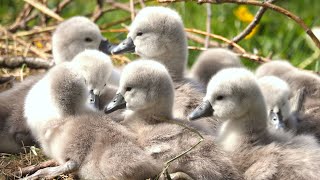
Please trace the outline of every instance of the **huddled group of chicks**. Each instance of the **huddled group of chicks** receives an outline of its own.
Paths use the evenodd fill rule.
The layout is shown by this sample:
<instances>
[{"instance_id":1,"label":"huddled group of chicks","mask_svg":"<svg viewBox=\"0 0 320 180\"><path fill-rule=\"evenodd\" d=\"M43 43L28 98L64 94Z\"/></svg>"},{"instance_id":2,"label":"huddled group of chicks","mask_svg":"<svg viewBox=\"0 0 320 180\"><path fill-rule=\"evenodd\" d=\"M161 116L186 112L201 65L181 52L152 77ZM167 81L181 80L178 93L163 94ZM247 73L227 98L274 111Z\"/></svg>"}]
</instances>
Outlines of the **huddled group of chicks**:
<instances>
[{"instance_id":1,"label":"huddled group of chicks","mask_svg":"<svg viewBox=\"0 0 320 180\"><path fill-rule=\"evenodd\" d=\"M180 15L172 9L163 7L146 7L139 12L130 26L127 38L118 45L113 45L103 38L98 27L85 17L73 17L60 24L54 32L52 39L54 61L56 65L46 73L31 77L25 81L0 94L0 152L19 153L23 146L39 145L47 156L57 161L59 166L42 169L25 178L30 179L54 177L63 173L74 172L82 179L134 180L167 178L176 179L202 179L206 180L221 179L286 179L302 179L311 180L320 178L320 147L318 141L320 137L320 79L317 75L297 69L286 61L276 60L261 65L254 74L242 65L237 55L228 50L220 48L204 51L196 61L189 74L185 76L188 55L186 34ZM121 71L114 68L108 55L135 52L142 59L133 61L124 67ZM304 100L302 105L297 104L297 94L303 94Z\"/></svg>"}]
</instances>

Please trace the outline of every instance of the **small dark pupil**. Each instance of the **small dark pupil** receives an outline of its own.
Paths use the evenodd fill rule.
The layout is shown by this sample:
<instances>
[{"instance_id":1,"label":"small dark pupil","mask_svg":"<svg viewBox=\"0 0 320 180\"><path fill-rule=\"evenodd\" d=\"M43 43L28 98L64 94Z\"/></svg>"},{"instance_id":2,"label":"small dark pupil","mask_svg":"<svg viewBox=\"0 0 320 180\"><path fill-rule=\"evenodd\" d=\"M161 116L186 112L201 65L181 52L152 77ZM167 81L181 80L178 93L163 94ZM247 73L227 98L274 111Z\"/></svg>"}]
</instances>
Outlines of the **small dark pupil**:
<instances>
[{"instance_id":1,"label":"small dark pupil","mask_svg":"<svg viewBox=\"0 0 320 180\"><path fill-rule=\"evenodd\" d=\"M92 42L92 39L87 37L86 39L85 37L85 41L88 42Z\"/></svg>"},{"instance_id":2,"label":"small dark pupil","mask_svg":"<svg viewBox=\"0 0 320 180\"><path fill-rule=\"evenodd\" d=\"M223 96L217 96L216 100L217 99L218 100L222 100L223 98Z\"/></svg>"},{"instance_id":3,"label":"small dark pupil","mask_svg":"<svg viewBox=\"0 0 320 180\"><path fill-rule=\"evenodd\" d=\"M132 88L131 87L127 87L126 90L127 91L131 91Z\"/></svg>"},{"instance_id":4,"label":"small dark pupil","mask_svg":"<svg viewBox=\"0 0 320 180\"><path fill-rule=\"evenodd\" d=\"M137 36L141 36L143 33L142 32L138 32L137 35Z\"/></svg>"}]
</instances>

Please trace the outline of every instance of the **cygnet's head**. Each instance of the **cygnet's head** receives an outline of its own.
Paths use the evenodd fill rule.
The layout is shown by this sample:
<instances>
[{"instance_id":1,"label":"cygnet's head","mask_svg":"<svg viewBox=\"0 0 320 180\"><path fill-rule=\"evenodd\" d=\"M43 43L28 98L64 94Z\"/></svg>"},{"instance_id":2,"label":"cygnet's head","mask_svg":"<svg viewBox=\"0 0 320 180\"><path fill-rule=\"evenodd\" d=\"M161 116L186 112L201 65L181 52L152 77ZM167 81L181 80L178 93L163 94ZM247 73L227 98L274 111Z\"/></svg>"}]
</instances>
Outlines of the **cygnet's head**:
<instances>
[{"instance_id":1,"label":"cygnet's head","mask_svg":"<svg viewBox=\"0 0 320 180\"><path fill-rule=\"evenodd\" d=\"M70 61L79 53L87 49L99 49L105 53L110 54L110 49L111 51L112 45L108 41L104 39L97 25L85 17L77 16L69 19L65 21L58 25L58 26L53 34L52 41L52 48L54 59L56 64L63 62Z\"/></svg>"},{"instance_id":2,"label":"cygnet's head","mask_svg":"<svg viewBox=\"0 0 320 180\"><path fill-rule=\"evenodd\" d=\"M247 117L253 113L258 114L266 119L266 108L262 93L261 92L255 77L254 74L247 70L242 68L228 68L220 71L214 76L213 76L208 85L207 90L206 96L204 98L204 102L189 115L189 119L192 120L196 119L200 117L213 115L217 118L222 120L231 119L235 120L240 119Z\"/></svg>"},{"instance_id":3,"label":"cygnet's head","mask_svg":"<svg viewBox=\"0 0 320 180\"><path fill-rule=\"evenodd\" d=\"M99 97L100 94L107 85L109 79L112 71L113 66L111 60L109 56L97 50L86 50L82 52L75 56L71 63L73 68L81 74L84 79L89 92L91 96L90 100L91 100L93 104L97 105Z\"/></svg>"},{"instance_id":4,"label":"cygnet's head","mask_svg":"<svg viewBox=\"0 0 320 180\"><path fill-rule=\"evenodd\" d=\"M280 60L274 60L269 62L268 62L261 65L257 68L256 73L255 73L257 77L268 76L276 76L280 77L290 71L296 70L295 69L288 61Z\"/></svg>"},{"instance_id":5,"label":"cygnet's head","mask_svg":"<svg viewBox=\"0 0 320 180\"><path fill-rule=\"evenodd\" d=\"M117 94L113 101L105 108L105 112L108 113L120 108L124 108L125 107L129 110L146 115L152 115L165 117L169 118L172 114L173 99L174 97L173 83L167 70L163 65L155 61L149 60L139 60L130 63L125 67L122 73L120 81L120 85L118 89Z\"/></svg>"},{"instance_id":6,"label":"cygnet's head","mask_svg":"<svg viewBox=\"0 0 320 180\"><path fill-rule=\"evenodd\" d=\"M240 59L236 54L231 51L227 49L221 48L212 48L214 49L209 49L201 53L193 65L191 71L192 78L193 78L199 82L203 83L206 87L211 77L216 74L219 70L232 67L240 67L244 66L241 63Z\"/></svg>"},{"instance_id":7,"label":"cygnet's head","mask_svg":"<svg viewBox=\"0 0 320 180\"><path fill-rule=\"evenodd\" d=\"M272 129L278 129L282 130L285 128L284 126L284 122L288 117L289 119L290 111L290 105L289 100L291 93L289 85L284 81L274 76L265 76L257 80L264 96L267 107L268 119L268 127Z\"/></svg>"},{"instance_id":8,"label":"cygnet's head","mask_svg":"<svg viewBox=\"0 0 320 180\"><path fill-rule=\"evenodd\" d=\"M169 8L163 7L146 7L141 10L137 15L129 28L129 32L126 40L125 40L112 50L113 54L128 52L132 51L135 52L144 59L151 59L158 61L162 63L167 67L171 74L172 68L176 68L179 70L176 70L179 76L183 72L186 65L187 59L187 40L182 20L179 14L175 11Z\"/></svg>"}]
</instances>

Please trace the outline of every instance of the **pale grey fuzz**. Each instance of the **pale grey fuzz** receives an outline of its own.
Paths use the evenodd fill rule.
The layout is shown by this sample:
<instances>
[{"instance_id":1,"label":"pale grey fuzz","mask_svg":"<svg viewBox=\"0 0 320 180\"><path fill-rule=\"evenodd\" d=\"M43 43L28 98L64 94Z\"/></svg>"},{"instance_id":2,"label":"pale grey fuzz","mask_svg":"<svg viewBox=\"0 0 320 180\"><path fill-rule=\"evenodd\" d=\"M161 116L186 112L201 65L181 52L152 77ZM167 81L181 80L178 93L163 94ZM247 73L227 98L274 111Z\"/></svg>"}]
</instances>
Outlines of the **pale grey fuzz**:
<instances>
[{"instance_id":1,"label":"pale grey fuzz","mask_svg":"<svg viewBox=\"0 0 320 180\"><path fill-rule=\"evenodd\" d=\"M120 85L118 91L118 96L122 96L127 108L125 112L125 120L120 123L133 130L131 131L136 134L139 143L146 151L156 159L163 163L191 147L201 139L198 135L177 123L184 124L189 127L192 127L186 122L173 119L172 111L174 100L174 86L166 67L159 63L151 60L140 60L129 63L124 69L120 81ZM172 163L169 168L169 173L173 173L182 171L190 176L194 179L243 179L233 166L229 158L216 146L211 137L206 136L203 142L195 148Z\"/></svg>"},{"instance_id":2,"label":"pale grey fuzz","mask_svg":"<svg viewBox=\"0 0 320 180\"><path fill-rule=\"evenodd\" d=\"M123 180L130 179L134 180L139 179L145 179L156 176L161 170L151 156L148 155L138 146L134 136L121 125L116 123L106 115L95 111L88 107L86 101L89 93L89 89L96 89L100 90L108 79L111 71L109 58L101 52L94 50L86 50L75 57L72 62L65 62L55 66L31 90L28 94L25 107L25 114L28 125L39 142L45 154L59 162L61 168L70 163L73 163L73 170L76 170L80 177L84 179L119 179ZM102 78L98 83L93 77ZM38 96L40 92L41 97Z\"/></svg>"},{"instance_id":3,"label":"pale grey fuzz","mask_svg":"<svg viewBox=\"0 0 320 180\"><path fill-rule=\"evenodd\" d=\"M246 179L317 179L320 175L318 170L320 167L320 149L318 144L313 136L303 135L295 136L288 132L277 132L269 133L267 126L267 109L264 98L254 74L245 69L237 68L231 68L219 71L210 81L208 85L207 93L204 99L209 101L212 107L214 116L220 119L223 123L219 131L218 140L220 145L229 155L233 157L234 162L240 171L244 174Z\"/></svg>"},{"instance_id":4,"label":"pale grey fuzz","mask_svg":"<svg viewBox=\"0 0 320 180\"><path fill-rule=\"evenodd\" d=\"M234 67L240 67L244 66L241 63L240 59L236 54L231 51L227 49L221 48L213 48L202 52L198 57L195 62L192 66L190 73L191 77L192 78L206 86L213 75L214 75L220 70L225 68Z\"/></svg>"}]
</instances>

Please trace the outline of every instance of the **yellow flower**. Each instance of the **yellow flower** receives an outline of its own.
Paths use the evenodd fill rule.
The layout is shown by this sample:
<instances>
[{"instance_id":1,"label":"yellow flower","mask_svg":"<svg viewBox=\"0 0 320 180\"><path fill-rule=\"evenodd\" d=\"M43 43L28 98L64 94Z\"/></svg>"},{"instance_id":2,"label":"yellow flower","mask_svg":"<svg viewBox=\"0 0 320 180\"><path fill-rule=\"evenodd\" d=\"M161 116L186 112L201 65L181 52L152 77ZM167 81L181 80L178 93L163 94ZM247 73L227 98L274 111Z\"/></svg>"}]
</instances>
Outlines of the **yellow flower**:
<instances>
[{"instance_id":1,"label":"yellow flower","mask_svg":"<svg viewBox=\"0 0 320 180\"><path fill-rule=\"evenodd\" d=\"M253 37L258 31L259 29L259 25L255 26L251 32L245 37L245 39L249 39Z\"/></svg>"},{"instance_id":2,"label":"yellow flower","mask_svg":"<svg viewBox=\"0 0 320 180\"><path fill-rule=\"evenodd\" d=\"M42 42L40 41L35 41L34 43L36 47L40 49L44 48L44 46Z\"/></svg>"},{"instance_id":3,"label":"yellow flower","mask_svg":"<svg viewBox=\"0 0 320 180\"><path fill-rule=\"evenodd\" d=\"M240 5L234 12L235 15L240 21L245 22L250 22L254 19L254 15L250 13L250 12L247 7L248 6L242 5Z\"/></svg>"}]
</instances>

